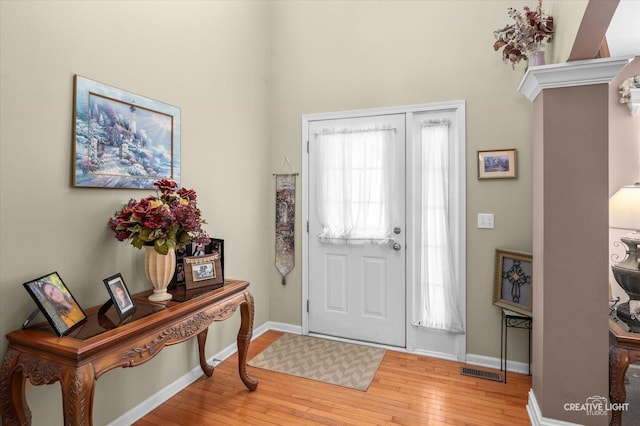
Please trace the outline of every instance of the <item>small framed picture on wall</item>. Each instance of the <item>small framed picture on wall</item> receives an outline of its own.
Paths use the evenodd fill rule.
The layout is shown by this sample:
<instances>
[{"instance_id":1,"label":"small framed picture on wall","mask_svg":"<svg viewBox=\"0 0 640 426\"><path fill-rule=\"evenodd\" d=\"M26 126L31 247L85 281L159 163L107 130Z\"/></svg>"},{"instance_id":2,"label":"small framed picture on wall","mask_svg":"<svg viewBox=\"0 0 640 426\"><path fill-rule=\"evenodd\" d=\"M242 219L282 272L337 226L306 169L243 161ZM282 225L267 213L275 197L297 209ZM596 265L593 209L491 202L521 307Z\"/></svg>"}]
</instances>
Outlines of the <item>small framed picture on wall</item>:
<instances>
[{"instance_id":1,"label":"small framed picture on wall","mask_svg":"<svg viewBox=\"0 0 640 426\"><path fill-rule=\"evenodd\" d=\"M506 149L504 150L478 151L478 179L494 179L517 178L517 156L516 149Z\"/></svg>"}]
</instances>

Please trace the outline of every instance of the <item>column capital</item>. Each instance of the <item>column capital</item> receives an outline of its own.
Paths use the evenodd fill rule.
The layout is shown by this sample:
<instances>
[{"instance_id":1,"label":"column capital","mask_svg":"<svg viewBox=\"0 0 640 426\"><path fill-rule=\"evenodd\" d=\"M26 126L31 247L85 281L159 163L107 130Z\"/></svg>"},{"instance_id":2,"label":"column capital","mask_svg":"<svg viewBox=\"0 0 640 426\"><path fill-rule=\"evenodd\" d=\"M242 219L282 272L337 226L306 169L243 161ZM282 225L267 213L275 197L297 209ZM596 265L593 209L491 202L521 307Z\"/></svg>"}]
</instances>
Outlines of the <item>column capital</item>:
<instances>
[{"instance_id":1,"label":"column capital","mask_svg":"<svg viewBox=\"0 0 640 426\"><path fill-rule=\"evenodd\" d=\"M557 64L553 64L529 67L526 72L517 90L533 102L542 89L568 87L608 83L614 79L622 69L634 59L633 55L628 57L606 58L576 61Z\"/></svg>"}]
</instances>

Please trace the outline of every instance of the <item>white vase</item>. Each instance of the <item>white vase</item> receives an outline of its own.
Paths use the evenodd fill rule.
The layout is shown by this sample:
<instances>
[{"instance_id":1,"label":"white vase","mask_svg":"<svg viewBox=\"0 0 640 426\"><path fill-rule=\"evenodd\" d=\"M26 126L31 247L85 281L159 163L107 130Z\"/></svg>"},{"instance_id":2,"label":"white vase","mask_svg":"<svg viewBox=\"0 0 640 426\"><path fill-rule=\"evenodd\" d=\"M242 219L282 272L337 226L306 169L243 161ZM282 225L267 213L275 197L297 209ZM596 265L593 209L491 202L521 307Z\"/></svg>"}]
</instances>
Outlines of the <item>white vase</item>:
<instances>
[{"instance_id":1,"label":"white vase","mask_svg":"<svg viewBox=\"0 0 640 426\"><path fill-rule=\"evenodd\" d=\"M147 281L153 286L153 293L147 298L152 301L164 301L172 299L172 295L167 292L167 288L174 274L176 265L175 249L170 249L166 255L162 255L155 250L153 246L144 246L146 251L145 256L145 274Z\"/></svg>"},{"instance_id":2,"label":"white vase","mask_svg":"<svg viewBox=\"0 0 640 426\"><path fill-rule=\"evenodd\" d=\"M541 50L536 50L538 51L532 51L528 53L528 65L530 66L534 66L545 65L545 58L544 54L545 52Z\"/></svg>"}]
</instances>

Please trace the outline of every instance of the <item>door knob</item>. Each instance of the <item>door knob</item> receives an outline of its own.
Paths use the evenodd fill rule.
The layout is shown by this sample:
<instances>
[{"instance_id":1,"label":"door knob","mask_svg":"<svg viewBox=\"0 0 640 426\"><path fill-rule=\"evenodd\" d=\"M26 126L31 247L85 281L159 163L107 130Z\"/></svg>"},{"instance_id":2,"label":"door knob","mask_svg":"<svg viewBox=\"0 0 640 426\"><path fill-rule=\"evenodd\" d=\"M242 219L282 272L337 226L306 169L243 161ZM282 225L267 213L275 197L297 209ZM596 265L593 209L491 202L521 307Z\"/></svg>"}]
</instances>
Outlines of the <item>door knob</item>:
<instances>
[{"instance_id":1,"label":"door knob","mask_svg":"<svg viewBox=\"0 0 640 426\"><path fill-rule=\"evenodd\" d=\"M394 242L392 246L393 250L397 251L401 250L401 244L400 244L396 242L395 244Z\"/></svg>"}]
</instances>

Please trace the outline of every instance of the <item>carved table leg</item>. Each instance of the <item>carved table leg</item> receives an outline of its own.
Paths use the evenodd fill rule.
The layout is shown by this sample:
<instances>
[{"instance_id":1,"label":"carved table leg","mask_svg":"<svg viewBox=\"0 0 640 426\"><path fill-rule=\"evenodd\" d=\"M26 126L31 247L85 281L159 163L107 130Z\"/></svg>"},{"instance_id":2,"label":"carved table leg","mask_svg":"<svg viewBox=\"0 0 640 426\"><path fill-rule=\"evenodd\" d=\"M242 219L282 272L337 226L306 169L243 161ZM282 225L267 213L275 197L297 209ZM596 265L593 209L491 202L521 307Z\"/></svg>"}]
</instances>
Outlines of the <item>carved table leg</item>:
<instances>
[{"instance_id":1,"label":"carved table leg","mask_svg":"<svg viewBox=\"0 0 640 426\"><path fill-rule=\"evenodd\" d=\"M624 380L629 364L629 353L626 349L620 348L614 345L610 345L609 352L609 391L610 401L612 405L617 406L625 402L626 396L626 392ZM616 426L621 425L622 419L622 410L612 410L612 414L609 425Z\"/></svg>"},{"instance_id":2,"label":"carved table leg","mask_svg":"<svg viewBox=\"0 0 640 426\"><path fill-rule=\"evenodd\" d=\"M93 369L91 364L86 364L77 368L70 368L65 371L61 382L63 405L64 424L68 426L92 425L92 413L95 383L95 378Z\"/></svg>"},{"instance_id":3,"label":"carved table leg","mask_svg":"<svg viewBox=\"0 0 640 426\"><path fill-rule=\"evenodd\" d=\"M31 413L26 402L25 393L25 383L26 379L22 372L22 368L17 368L18 360L20 356L20 352L10 348L5 357L0 372L0 412L2 419L2 424L6 426L21 425L31 425Z\"/></svg>"},{"instance_id":4,"label":"carved table leg","mask_svg":"<svg viewBox=\"0 0 640 426\"><path fill-rule=\"evenodd\" d=\"M208 328L205 328L204 330L197 334L198 347L199 355L200 366L204 373L207 377L211 377L214 372L214 366L207 363L205 353L205 348L208 331Z\"/></svg>"},{"instance_id":5,"label":"carved table leg","mask_svg":"<svg viewBox=\"0 0 640 426\"><path fill-rule=\"evenodd\" d=\"M237 337L239 374L241 379L247 388L252 391L256 389L258 385L258 381L248 375L246 368L246 361L249 344L252 336L254 310L253 297L249 292L245 292L245 302L241 304L241 326Z\"/></svg>"}]
</instances>

